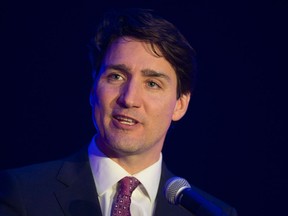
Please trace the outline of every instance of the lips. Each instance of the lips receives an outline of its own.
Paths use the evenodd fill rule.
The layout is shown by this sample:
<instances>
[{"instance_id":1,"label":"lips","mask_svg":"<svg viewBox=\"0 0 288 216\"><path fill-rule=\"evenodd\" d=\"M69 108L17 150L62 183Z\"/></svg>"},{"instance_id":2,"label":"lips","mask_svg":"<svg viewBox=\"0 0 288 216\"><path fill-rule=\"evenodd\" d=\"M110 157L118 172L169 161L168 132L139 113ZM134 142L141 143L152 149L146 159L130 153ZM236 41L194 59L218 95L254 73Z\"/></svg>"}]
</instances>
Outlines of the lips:
<instances>
[{"instance_id":1,"label":"lips","mask_svg":"<svg viewBox=\"0 0 288 216\"><path fill-rule=\"evenodd\" d=\"M116 115L114 116L113 116L119 123L132 126L133 125L137 124L138 122L138 121L132 118L125 116L120 115Z\"/></svg>"}]
</instances>

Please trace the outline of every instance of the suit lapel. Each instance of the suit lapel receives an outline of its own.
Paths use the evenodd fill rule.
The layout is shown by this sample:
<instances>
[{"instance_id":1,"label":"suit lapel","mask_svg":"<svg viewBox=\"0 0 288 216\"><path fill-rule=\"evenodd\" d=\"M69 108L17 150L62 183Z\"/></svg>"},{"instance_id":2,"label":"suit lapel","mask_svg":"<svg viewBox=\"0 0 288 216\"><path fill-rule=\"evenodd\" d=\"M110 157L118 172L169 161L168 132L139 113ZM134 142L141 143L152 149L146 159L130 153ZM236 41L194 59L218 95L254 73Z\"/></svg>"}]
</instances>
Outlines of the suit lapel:
<instances>
[{"instance_id":1,"label":"suit lapel","mask_svg":"<svg viewBox=\"0 0 288 216\"><path fill-rule=\"evenodd\" d=\"M63 164L61 168L57 177L58 181L65 185L65 188L55 192L55 195L65 215L74 216L84 215L87 216L100 216L102 215L96 189L93 178L88 159L87 148L85 148L79 153L67 159Z\"/></svg>"},{"instance_id":2,"label":"suit lapel","mask_svg":"<svg viewBox=\"0 0 288 216\"><path fill-rule=\"evenodd\" d=\"M100 205L98 200L98 196L90 166L88 157L87 148L84 148L81 152L65 160L61 168L57 177L58 180L61 185L61 189L55 192L56 199L57 199L63 211L65 216L77 216L81 215L90 216L102 216ZM179 216L177 215L186 216L195 216L184 209L181 208L181 207L169 204L164 195L163 191L166 181L174 175L168 170L163 162L160 183L156 200L156 207L154 216Z\"/></svg>"}]
</instances>

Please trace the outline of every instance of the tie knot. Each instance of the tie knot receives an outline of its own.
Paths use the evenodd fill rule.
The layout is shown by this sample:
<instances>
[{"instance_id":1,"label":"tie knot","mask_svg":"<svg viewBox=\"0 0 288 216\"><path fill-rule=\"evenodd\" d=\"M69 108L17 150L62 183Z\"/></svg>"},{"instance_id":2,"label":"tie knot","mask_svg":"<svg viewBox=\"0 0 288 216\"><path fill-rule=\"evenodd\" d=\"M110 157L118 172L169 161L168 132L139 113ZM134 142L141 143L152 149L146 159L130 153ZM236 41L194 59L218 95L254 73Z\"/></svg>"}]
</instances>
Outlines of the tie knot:
<instances>
[{"instance_id":1,"label":"tie knot","mask_svg":"<svg viewBox=\"0 0 288 216\"><path fill-rule=\"evenodd\" d=\"M124 194L128 196L131 196L132 193L135 189L140 183L138 179L134 177L129 177L127 176L125 177L119 181L120 193L124 195Z\"/></svg>"}]
</instances>

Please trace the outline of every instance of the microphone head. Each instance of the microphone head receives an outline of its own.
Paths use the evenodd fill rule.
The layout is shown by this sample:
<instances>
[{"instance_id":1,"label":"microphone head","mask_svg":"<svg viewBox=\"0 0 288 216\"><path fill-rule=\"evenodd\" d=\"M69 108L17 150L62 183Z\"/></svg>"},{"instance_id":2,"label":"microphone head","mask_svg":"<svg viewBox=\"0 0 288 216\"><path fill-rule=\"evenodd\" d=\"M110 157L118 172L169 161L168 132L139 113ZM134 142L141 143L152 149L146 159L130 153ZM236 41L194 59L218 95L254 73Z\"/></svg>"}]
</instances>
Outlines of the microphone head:
<instances>
[{"instance_id":1,"label":"microphone head","mask_svg":"<svg viewBox=\"0 0 288 216\"><path fill-rule=\"evenodd\" d=\"M179 204L179 196L184 189L191 188L190 184L184 179L180 177L171 177L166 183L164 188L164 192L165 196L169 203L174 204Z\"/></svg>"}]
</instances>

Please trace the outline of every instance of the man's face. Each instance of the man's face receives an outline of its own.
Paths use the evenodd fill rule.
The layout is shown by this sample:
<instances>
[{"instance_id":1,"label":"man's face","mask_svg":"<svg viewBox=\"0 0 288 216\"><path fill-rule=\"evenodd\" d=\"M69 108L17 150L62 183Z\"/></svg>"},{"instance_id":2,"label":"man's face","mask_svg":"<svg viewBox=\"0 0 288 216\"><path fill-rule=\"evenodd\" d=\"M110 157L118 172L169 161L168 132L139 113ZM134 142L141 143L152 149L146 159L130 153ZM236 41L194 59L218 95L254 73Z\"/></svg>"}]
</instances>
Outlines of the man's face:
<instances>
[{"instance_id":1,"label":"man's face","mask_svg":"<svg viewBox=\"0 0 288 216\"><path fill-rule=\"evenodd\" d=\"M150 157L158 160L160 151L162 149L165 137L172 120L179 120L185 113L189 103L190 95L185 95L177 99L176 93L177 81L175 71L170 64L165 58L157 56L151 51L151 46L144 42L140 42L132 38L126 38L117 39L111 46L107 52L101 67L98 79L94 89L92 90L91 101L93 107L94 121L98 131L97 139L97 143L102 151L110 157L114 158L131 155L141 155Z\"/></svg>"}]
</instances>

